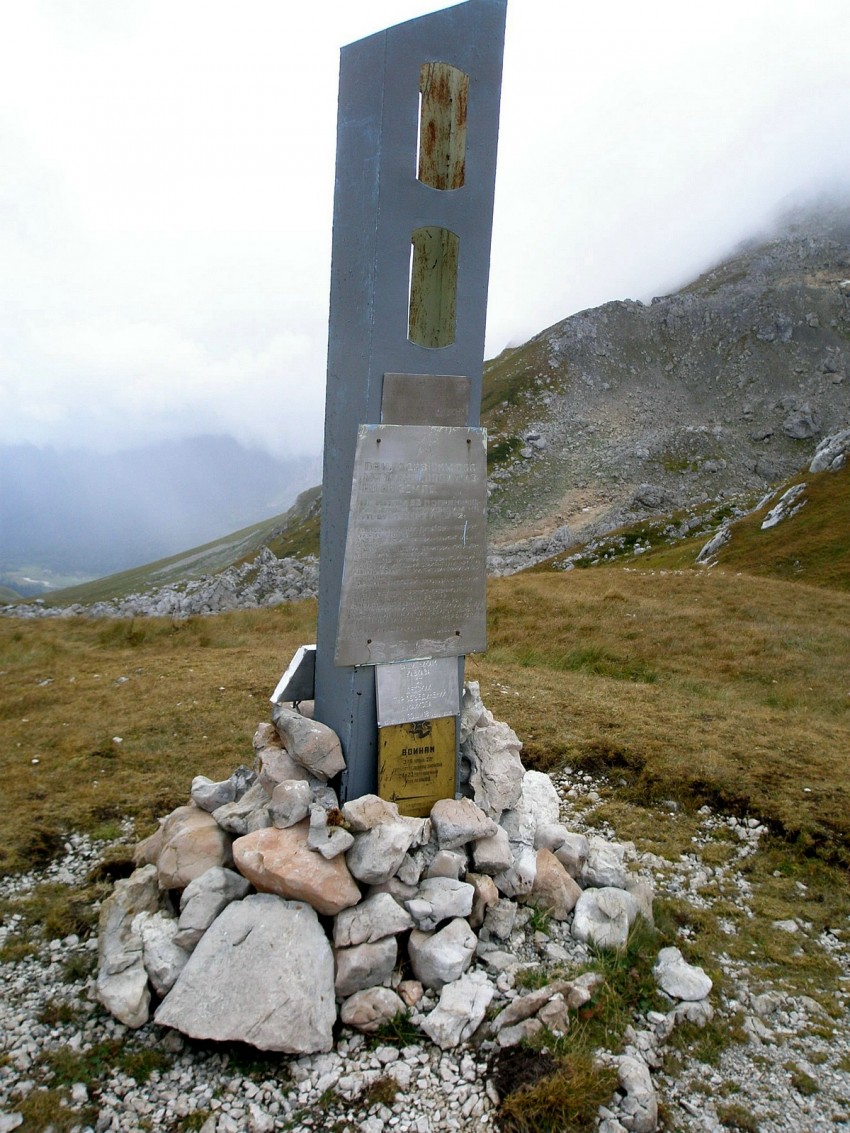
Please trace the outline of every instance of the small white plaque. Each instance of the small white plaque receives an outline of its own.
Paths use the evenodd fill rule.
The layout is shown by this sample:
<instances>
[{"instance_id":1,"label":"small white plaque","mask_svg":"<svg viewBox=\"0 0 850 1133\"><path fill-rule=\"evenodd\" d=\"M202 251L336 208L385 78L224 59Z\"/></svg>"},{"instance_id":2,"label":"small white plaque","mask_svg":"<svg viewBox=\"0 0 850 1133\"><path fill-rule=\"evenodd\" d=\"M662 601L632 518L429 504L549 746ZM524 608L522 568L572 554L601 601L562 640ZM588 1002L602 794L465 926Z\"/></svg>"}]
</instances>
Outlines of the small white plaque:
<instances>
[{"instance_id":1,"label":"small white plaque","mask_svg":"<svg viewBox=\"0 0 850 1133\"><path fill-rule=\"evenodd\" d=\"M442 657L389 664L376 665L376 682L378 726L382 727L458 715L460 711L458 665L458 659L453 657Z\"/></svg>"},{"instance_id":2,"label":"small white plaque","mask_svg":"<svg viewBox=\"0 0 850 1133\"><path fill-rule=\"evenodd\" d=\"M310 644L299 647L269 700L274 704L314 699L316 644Z\"/></svg>"}]
</instances>

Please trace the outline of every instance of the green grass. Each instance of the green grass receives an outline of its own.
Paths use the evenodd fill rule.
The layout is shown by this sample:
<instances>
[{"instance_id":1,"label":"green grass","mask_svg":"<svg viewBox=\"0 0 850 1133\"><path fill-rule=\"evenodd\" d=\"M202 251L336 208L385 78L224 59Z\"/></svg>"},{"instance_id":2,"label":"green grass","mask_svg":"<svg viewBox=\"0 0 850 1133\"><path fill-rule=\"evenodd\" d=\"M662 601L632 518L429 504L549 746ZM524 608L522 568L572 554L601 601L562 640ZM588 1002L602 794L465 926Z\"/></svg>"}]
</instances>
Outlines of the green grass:
<instances>
[{"instance_id":1,"label":"green grass","mask_svg":"<svg viewBox=\"0 0 850 1133\"><path fill-rule=\"evenodd\" d=\"M719 552L718 561L725 571L738 571L846 591L850 590L850 461L837 471L802 475L784 485L783 490L798 482L804 482L806 504L793 516L766 530L761 530L761 522L781 493L773 496L767 505L734 525L730 542Z\"/></svg>"}]
</instances>

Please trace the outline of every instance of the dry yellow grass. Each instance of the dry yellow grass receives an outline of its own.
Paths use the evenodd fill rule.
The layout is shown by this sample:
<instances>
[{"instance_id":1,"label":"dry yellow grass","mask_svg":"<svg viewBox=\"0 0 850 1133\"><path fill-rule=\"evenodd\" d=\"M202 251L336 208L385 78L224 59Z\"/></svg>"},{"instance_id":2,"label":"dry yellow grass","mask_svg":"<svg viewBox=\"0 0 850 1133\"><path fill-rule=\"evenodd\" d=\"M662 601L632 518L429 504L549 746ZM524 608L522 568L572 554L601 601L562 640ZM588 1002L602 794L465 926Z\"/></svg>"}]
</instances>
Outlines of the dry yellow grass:
<instances>
[{"instance_id":1,"label":"dry yellow grass","mask_svg":"<svg viewBox=\"0 0 850 1133\"><path fill-rule=\"evenodd\" d=\"M137 815L142 831L153 827L155 818L185 800L194 774L226 777L237 765L253 761L251 738L258 722L269 719L268 696L298 645L314 639L315 603L308 603L174 623L167 619L119 621L0 619L0 712L4 741L0 758L6 818L0 869L18 869L55 851L57 834L72 828L93 829L122 815Z\"/></svg>"},{"instance_id":2,"label":"dry yellow grass","mask_svg":"<svg viewBox=\"0 0 850 1133\"><path fill-rule=\"evenodd\" d=\"M669 797L721 803L761 816L788 834L843 856L850 843L850 797L845 770L850 738L850 595L780 581L717 573L658 574L601 569L556 575L526 575L490 583L490 649L484 657L470 661L469 673L480 678L486 698L497 715L508 719L523 739L527 756L544 767L563 762L613 770L630 783L633 796L650 802Z\"/></svg>"},{"instance_id":3,"label":"dry yellow grass","mask_svg":"<svg viewBox=\"0 0 850 1133\"><path fill-rule=\"evenodd\" d=\"M468 659L468 675L481 681L486 703L520 733L527 761L548 767L566 763L613 771L630 799L647 803L665 798L717 802L766 819L783 832L842 860L850 859L850 799L845 766L850 744L850 595L788 582L716 573L652 573L599 568L562 574L524 575L489 583L490 649L484 657ZM0 869L18 869L55 849L55 836L70 828L90 829L126 813L138 816L140 833L187 796L192 775L227 776L237 764L252 760L251 737L258 722L269 718L268 695L298 644L314 640L315 603L244 612L174 624L167 620L104 621L0 619L0 715L4 741L0 755L6 819Z\"/></svg>"}]
</instances>

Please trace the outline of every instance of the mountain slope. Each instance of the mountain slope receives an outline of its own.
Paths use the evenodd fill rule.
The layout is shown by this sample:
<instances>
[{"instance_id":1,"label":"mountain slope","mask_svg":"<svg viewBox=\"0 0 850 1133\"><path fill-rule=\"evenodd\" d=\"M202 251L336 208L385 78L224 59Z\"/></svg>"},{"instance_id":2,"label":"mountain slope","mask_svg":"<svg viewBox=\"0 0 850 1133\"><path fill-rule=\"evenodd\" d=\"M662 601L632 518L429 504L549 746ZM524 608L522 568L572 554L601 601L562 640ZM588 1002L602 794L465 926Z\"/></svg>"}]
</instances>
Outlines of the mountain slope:
<instances>
[{"instance_id":1,"label":"mountain slope","mask_svg":"<svg viewBox=\"0 0 850 1133\"><path fill-rule=\"evenodd\" d=\"M229 437L198 437L105 456L89 452L44 450L29 446L0 446L0 573L14 589L23 575L49 571L62 575L104 575L150 562L222 536L265 516L283 511L318 474L318 461L280 460L262 452L248 449Z\"/></svg>"},{"instance_id":2,"label":"mountain slope","mask_svg":"<svg viewBox=\"0 0 850 1133\"><path fill-rule=\"evenodd\" d=\"M735 493L761 493L808 462L819 437L850 423L850 209L799 217L772 240L752 245L677 293L645 304L620 301L574 315L487 364L482 417L490 433L491 476L490 521L496 543L559 531L563 543L648 515Z\"/></svg>"}]
</instances>

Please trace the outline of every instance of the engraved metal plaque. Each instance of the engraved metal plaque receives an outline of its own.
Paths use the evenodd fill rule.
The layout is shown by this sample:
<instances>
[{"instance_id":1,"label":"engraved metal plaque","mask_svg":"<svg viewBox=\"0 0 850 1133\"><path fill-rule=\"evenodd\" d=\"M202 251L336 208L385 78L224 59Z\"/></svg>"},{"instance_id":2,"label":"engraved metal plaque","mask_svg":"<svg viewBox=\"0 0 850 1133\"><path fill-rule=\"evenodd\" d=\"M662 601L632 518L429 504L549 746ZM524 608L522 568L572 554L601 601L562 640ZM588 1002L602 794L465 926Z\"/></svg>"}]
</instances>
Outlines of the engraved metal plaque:
<instances>
[{"instance_id":1,"label":"engraved metal plaque","mask_svg":"<svg viewBox=\"0 0 850 1133\"><path fill-rule=\"evenodd\" d=\"M441 717L454 716L460 713L458 662L453 656L376 666L377 715L379 727Z\"/></svg>"},{"instance_id":2,"label":"engraved metal plaque","mask_svg":"<svg viewBox=\"0 0 850 1133\"><path fill-rule=\"evenodd\" d=\"M470 378L461 376L421 375L386 373L383 380L381 419L384 424L465 426L468 420L471 385Z\"/></svg>"},{"instance_id":3,"label":"engraved metal plaque","mask_svg":"<svg viewBox=\"0 0 850 1133\"><path fill-rule=\"evenodd\" d=\"M379 728L379 751L378 790L381 797L396 802L402 815L426 817L437 800L454 797L456 754L456 717L446 717Z\"/></svg>"},{"instance_id":4,"label":"engraved metal plaque","mask_svg":"<svg viewBox=\"0 0 850 1133\"><path fill-rule=\"evenodd\" d=\"M485 577L486 571L486 430L424 426L360 425L358 432L335 650L336 666L353 666L482 652L486 647Z\"/></svg>"}]
</instances>

